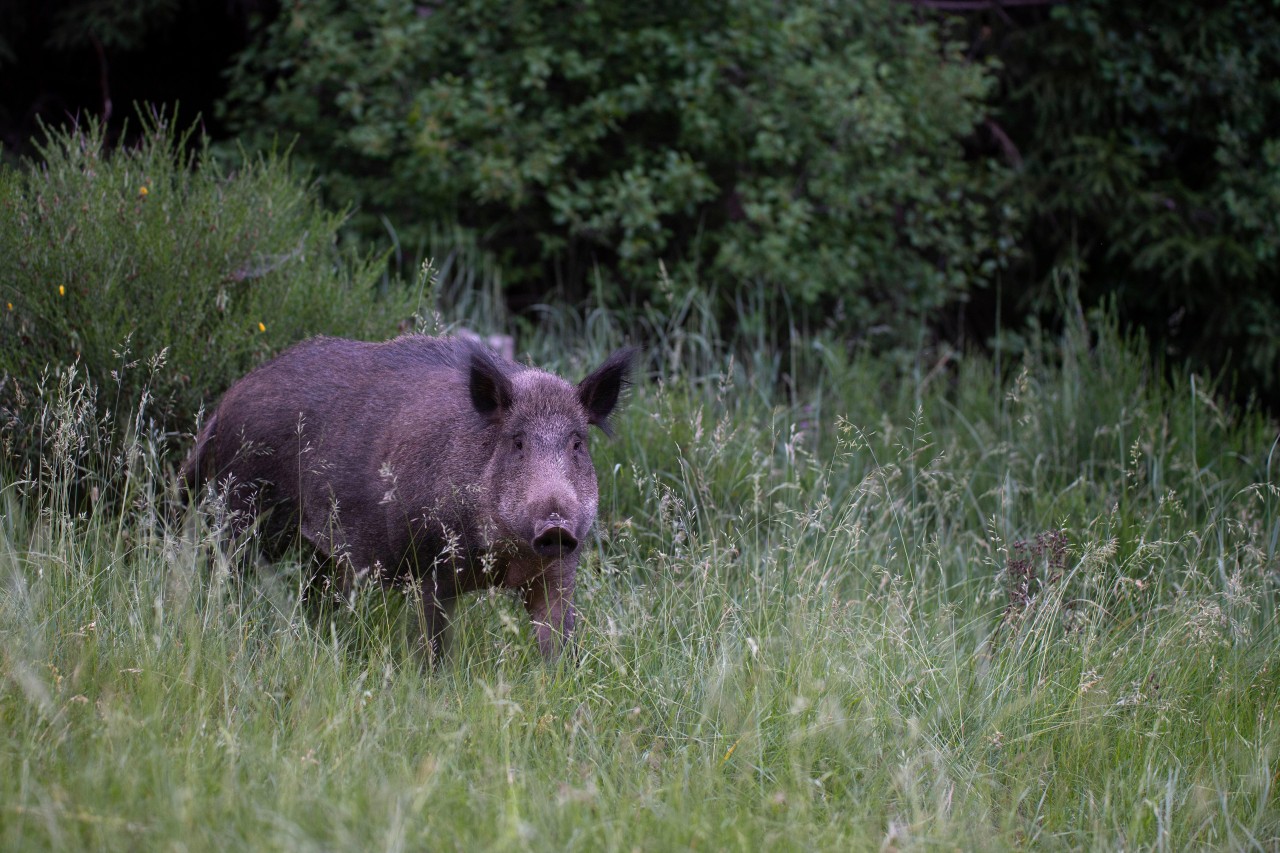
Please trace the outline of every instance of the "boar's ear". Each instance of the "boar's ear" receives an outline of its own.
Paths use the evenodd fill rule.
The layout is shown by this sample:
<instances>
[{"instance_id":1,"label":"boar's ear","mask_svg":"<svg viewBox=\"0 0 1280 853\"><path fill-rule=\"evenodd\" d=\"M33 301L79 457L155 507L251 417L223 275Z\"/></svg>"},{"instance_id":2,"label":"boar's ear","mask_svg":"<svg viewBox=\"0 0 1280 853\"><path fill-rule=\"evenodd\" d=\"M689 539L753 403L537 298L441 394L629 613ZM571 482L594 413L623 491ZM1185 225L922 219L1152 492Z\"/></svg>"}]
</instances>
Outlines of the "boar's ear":
<instances>
[{"instance_id":1,"label":"boar's ear","mask_svg":"<svg viewBox=\"0 0 1280 853\"><path fill-rule=\"evenodd\" d=\"M638 350L634 348L624 348L614 352L594 371L578 384L579 398L588 416L588 422L597 426L607 435L612 435L608 418L616 406L623 389L629 385L629 373Z\"/></svg>"},{"instance_id":2,"label":"boar's ear","mask_svg":"<svg viewBox=\"0 0 1280 853\"><path fill-rule=\"evenodd\" d=\"M471 352L469 370L469 391L473 405L478 412L494 421L498 420L511 406L513 395L513 389L510 381L492 355L477 345Z\"/></svg>"}]
</instances>

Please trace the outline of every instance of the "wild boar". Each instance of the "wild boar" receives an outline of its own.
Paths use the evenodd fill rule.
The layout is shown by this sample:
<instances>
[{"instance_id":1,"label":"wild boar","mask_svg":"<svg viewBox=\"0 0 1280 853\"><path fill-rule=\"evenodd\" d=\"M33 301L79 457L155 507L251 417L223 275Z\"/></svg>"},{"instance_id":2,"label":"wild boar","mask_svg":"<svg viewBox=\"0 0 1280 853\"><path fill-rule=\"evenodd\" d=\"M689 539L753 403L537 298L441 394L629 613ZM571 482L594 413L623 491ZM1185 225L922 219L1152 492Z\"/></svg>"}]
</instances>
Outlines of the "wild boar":
<instances>
[{"instance_id":1,"label":"wild boar","mask_svg":"<svg viewBox=\"0 0 1280 853\"><path fill-rule=\"evenodd\" d=\"M407 335L380 344L319 337L298 344L233 383L199 433L181 472L187 490L196 495L210 483L225 496L242 529L269 509L261 526L269 539L299 532L319 553L343 590L365 574L390 582L411 581L421 593L423 650L432 662L439 657L450 603L461 593L495 585L520 592L533 624L543 656L554 660L573 633L575 577L583 542L597 517L598 483L587 442L590 424L610 435L609 420L628 381L635 349L617 350L576 386L553 374L505 360L472 340Z\"/></svg>"}]
</instances>

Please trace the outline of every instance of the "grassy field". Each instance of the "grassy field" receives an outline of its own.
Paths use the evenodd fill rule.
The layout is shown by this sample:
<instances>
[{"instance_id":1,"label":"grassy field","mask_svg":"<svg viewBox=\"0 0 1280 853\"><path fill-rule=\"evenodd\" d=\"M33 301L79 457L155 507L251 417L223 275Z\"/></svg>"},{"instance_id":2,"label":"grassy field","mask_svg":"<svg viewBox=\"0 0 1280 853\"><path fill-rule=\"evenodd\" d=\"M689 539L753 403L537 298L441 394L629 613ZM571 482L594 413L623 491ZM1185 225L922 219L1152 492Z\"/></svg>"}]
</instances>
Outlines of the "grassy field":
<instances>
[{"instance_id":1,"label":"grassy field","mask_svg":"<svg viewBox=\"0 0 1280 853\"><path fill-rule=\"evenodd\" d=\"M139 414L104 419L72 381L48 397L46 465L0 490L0 848L493 850L1181 848L1275 849L1280 843L1280 636L1275 615L1280 546L1280 455L1275 424L1227 410L1190 375L1163 380L1103 317L1035 342L1013 365L954 355L897 368L813 342L776 355L740 345L736 357L696 327L696 310L654 321L648 378L635 388L613 440L594 440L602 493L600 527L580 575L581 659L576 668L543 666L518 603L498 594L467 598L457 610L448 662L425 674L409 653L412 619L403 597L370 588L349 606L322 612L300 603L301 559L242 572L253 551L226 547L216 512L189 513L182 530L160 523L177 456ZM537 361L576 376L618 336L598 314L581 320L556 316L521 344Z\"/></svg>"}]
</instances>

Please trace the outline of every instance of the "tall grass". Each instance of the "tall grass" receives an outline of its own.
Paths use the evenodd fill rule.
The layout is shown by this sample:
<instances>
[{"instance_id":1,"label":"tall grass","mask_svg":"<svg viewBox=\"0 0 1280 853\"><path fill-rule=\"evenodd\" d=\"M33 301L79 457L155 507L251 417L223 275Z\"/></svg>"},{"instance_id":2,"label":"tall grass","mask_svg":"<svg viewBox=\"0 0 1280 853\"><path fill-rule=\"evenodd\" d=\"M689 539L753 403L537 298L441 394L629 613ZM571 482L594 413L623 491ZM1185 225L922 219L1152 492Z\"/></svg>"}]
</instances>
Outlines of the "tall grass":
<instances>
[{"instance_id":1,"label":"tall grass","mask_svg":"<svg viewBox=\"0 0 1280 853\"><path fill-rule=\"evenodd\" d=\"M71 376L46 401L53 449L40 476L0 488L0 843L7 848L571 849L1052 848L1273 848L1280 843L1276 594L1280 453L1274 424L1221 407L1198 379L1161 380L1104 315L1034 342L1007 380L980 357L905 373L817 341L772 354L727 346L694 301L649 318L648 380L637 385L612 442L596 441L602 519L580 575L581 655L578 666L543 666L521 609L500 593L467 598L456 613L451 654L441 670L424 674L410 653L412 620L398 595L370 589L349 607L318 613L299 603L303 564L256 565L251 543L228 542L216 506L161 523L173 465L141 417L111 422L85 417ZM551 313L525 344L536 360L577 374L621 336L607 315ZM70 492L88 470L113 494L94 503ZM101 430L126 432L121 459L94 455Z\"/></svg>"}]
</instances>

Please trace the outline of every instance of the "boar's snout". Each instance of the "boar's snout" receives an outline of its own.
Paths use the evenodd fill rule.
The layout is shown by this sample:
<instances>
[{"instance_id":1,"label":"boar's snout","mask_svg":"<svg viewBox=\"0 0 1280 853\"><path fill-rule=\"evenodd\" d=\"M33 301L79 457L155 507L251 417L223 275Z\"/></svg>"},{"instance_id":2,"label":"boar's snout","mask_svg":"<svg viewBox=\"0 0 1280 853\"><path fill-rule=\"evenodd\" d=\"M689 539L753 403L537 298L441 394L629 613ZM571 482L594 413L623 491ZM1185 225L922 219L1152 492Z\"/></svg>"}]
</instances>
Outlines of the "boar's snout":
<instances>
[{"instance_id":1,"label":"boar's snout","mask_svg":"<svg viewBox=\"0 0 1280 853\"><path fill-rule=\"evenodd\" d=\"M551 513L545 520L536 525L534 537L531 544L536 554L545 558L555 558L572 554L578 546L578 541L571 531L569 521L556 513Z\"/></svg>"}]
</instances>

